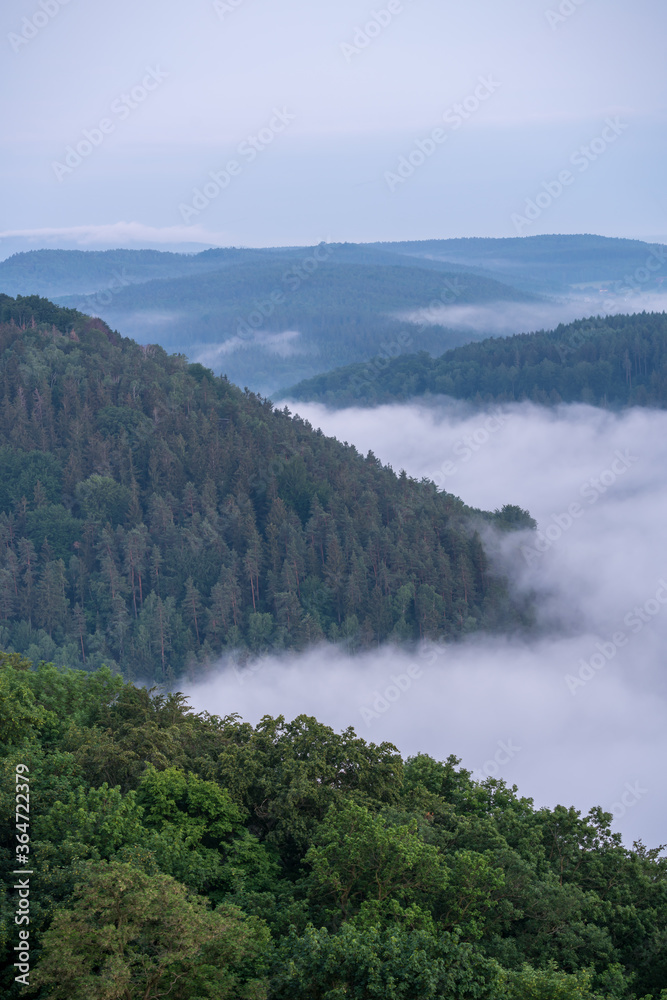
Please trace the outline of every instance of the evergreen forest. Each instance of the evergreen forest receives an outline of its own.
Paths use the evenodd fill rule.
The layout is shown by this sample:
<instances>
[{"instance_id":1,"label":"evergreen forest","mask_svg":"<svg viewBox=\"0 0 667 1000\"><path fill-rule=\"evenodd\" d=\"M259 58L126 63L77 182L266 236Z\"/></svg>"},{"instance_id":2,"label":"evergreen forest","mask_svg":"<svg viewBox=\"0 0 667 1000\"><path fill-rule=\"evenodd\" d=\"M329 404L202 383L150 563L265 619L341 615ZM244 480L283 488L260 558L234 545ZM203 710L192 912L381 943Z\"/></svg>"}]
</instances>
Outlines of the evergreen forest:
<instances>
[{"instance_id":1,"label":"evergreen forest","mask_svg":"<svg viewBox=\"0 0 667 1000\"><path fill-rule=\"evenodd\" d=\"M286 399L319 401L331 406L373 405L441 394L477 404L528 401L542 405L578 403L607 407L642 406L667 407L667 313L645 313L596 317L557 326L555 330L488 339L449 350L437 359L426 353L376 358L364 364L351 365L304 381L282 394Z\"/></svg>"},{"instance_id":2,"label":"evergreen forest","mask_svg":"<svg viewBox=\"0 0 667 1000\"><path fill-rule=\"evenodd\" d=\"M530 516L512 503L493 513L472 510L428 481L418 482L313 429L310 425L179 355L124 339L101 322L36 297L0 298L0 408L3 444L0 450L0 647L31 658L92 669L105 663L130 678L167 683L187 670L191 676L223 654L244 657L326 641L357 649L392 641L459 636L481 628L506 629L530 621L530 610L510 601L504 580L492 572L479 532L489 523L503 530L534 526Z\"/></svg>"}]
</instances>

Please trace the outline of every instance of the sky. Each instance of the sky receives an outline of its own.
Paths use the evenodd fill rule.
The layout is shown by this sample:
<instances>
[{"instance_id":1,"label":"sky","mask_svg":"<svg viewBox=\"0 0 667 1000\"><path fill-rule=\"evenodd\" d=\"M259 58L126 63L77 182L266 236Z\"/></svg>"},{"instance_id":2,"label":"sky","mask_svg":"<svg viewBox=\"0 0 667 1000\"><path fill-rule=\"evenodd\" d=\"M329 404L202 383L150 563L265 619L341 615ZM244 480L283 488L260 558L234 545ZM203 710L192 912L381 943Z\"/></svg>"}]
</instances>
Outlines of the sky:
<instances>
[{"instance_id":1,"label":"sky","mask_svg":"<svg viewBox=\"0 0 667 1000\"><path fill-rule=\"evenodd\" d=\"M496 571L505 574L516 594L534 593L539 625L536 636L474 636L463 643L409 650L389 646L351 659L335 648L322 648L287 657L265 657L244 670L222 660L205 683L185 686L196 707L223 715L236 711L253 724L265 713L293 718L302 711L340 730L351 724L366 741L391 740L405 756L423 751L440 760L454 753L477 778L500 777L541 806L574 805L584 813L598 804L611 814L628 847L639 837L652 847L664 842L664 824L667 687L663 656L667 641L667 523L663 514L667 481L667 413L637 408L617 414L579 404L550 410L523 404L475 412L451 401L437 406L417 404L331 411L318 404L293 403L290 407L316 426L418 478L427 477L473 506L492 510L512 502L530 510L538 523L538 532L485 539Z\"/></svg>"},{"instance_id":2,"label":"sky","mask_svg":"<svg viewBox=\"0 0 667 1000\"><path fill-rule=\"evenodd\" d=\"M127 0L11 0L0 12L2 97L0 257L20 245L105 246L292 245L331 241L361 241L578 232L656 239L667 233L664 47L667 8L662 0L473 0L338 0L331 2L248 0L142 0L141 4Z\"/></svg>"}]
</instances>

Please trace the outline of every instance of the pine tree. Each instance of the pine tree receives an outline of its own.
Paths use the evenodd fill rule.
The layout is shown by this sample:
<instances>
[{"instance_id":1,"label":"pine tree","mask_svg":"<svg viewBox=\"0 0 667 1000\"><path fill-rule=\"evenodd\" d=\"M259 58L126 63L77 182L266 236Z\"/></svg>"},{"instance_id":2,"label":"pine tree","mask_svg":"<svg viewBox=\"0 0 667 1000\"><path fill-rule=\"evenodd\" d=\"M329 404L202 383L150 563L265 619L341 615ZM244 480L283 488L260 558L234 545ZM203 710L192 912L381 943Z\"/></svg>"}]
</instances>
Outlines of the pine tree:
<instances>
[{"instance_id":1,"label":"pine tree","mask_svg":"<svg viewBox=\"0 0 667 1000\"><path fill-rule=\"evenodd\" d=\"M65 587L66 583L64 563L61 559L47 562L43 569L37 588L36 596L37 612L37 624L46 629L51 637L58 626L64 627L67 621L69 609L69 603L65 595Z\"/></svg>"},{"instance_id":2,"label":"pine tree","mask_svg":"<svg viewBox=\"0 0 667 1000\"><path fill-rule=\"evenodd\" d=\"M202 607L201 596L191 577L186 581L185 592L185 597L182 603L186 618L194 628L198 647L201 643L199 625L202 615Z\"/></svg>"}]
</instances>

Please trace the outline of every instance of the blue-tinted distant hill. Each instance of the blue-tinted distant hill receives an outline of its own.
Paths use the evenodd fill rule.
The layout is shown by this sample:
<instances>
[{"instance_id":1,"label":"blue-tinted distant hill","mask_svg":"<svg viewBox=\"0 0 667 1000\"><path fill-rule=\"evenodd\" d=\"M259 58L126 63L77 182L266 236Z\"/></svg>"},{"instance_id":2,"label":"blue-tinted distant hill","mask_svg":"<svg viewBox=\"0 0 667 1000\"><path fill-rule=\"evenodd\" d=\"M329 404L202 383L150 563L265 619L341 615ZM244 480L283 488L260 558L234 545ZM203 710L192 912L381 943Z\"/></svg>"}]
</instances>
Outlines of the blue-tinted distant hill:
<instances>
[{"instance_id":1,"label":"blue-tinted distant hill","mask_svg":"<svg viewBox=\"0 0 667 1000\"><path fill-rule=\"evenodd\" d=\"M68 307L94 314L143 343L156 343L202 362L235 382L266 394L276 393L299 381L345 365L421 351L437 357L449 349L491 336L557 326L558 322L609 311L609 302L620 300L628 313L645 307L635 300L637 291L653 296L660 291L667 267L664 249L636 241L590 236L543 236L505 239L460 239L378 244L323 244L319 247L215 248L196 253L125 250L97 251L45 250L20 253L0 263L0 290L9 294L43 294Z\"/></svg>"},{"instance_id":2,"label":"blue-tinted distant hill","mask_svg":"<svg viewBox=\"0 0 667 1000\"><path fill-rule=\"evenodd\" d=\"M607 291L620 284L639 284L646 290L660 288L667 275L667 259L659 250L656 257L654 245L638 240L587 235L545 235L529 237L494 238L469 238L372 244L372 246L424 260L428 259L445 265L458 264L495 277L526 291L545 294L569 292L581 285L607 286ZM633 273L638 270L642 272L638 277Z\"/></svg>"},{"instance_id":3,"label":"blue-tinted distant hill","mask_svg":"<svg viewBox=\"0 0 667 1000\"><path fill-rule=\"evenodd\" d=\"M256 251L229 248L203 252L196 254L176 253L154 250L136 250L120 249L100 251L45 249L17 253L0 263L0 290L10 296L35 294L46 297L81 295L95 299L99 294L103 299L107 292L132 284L184 276L217 269L255 255Z\"/></svg>"},{"instance_id":4,"label":"blue-tinted distant hill","mask_svg":"<svg viewBox=\"0 0 667 1000\"><path fill-rule=\"evenodd\" d=\"M108 295L96 310L110 325L122 329L141 342L157 342L169 350L182 352L241 384L268 393L329 367L366 359L387 348L397 355L407 347L438 354L448 347L470 341L470 331L406 322L403 315L435 304L459 306L528 303L535 298L500 282L460 268L449 271L438 265L413 263L408 257L399 263L380 251L371 253L331 246L268 254L197 274L126 285ZM60 304L91 311L89 301L77 296L59 297Z\"/></svg>"}]
</instances>

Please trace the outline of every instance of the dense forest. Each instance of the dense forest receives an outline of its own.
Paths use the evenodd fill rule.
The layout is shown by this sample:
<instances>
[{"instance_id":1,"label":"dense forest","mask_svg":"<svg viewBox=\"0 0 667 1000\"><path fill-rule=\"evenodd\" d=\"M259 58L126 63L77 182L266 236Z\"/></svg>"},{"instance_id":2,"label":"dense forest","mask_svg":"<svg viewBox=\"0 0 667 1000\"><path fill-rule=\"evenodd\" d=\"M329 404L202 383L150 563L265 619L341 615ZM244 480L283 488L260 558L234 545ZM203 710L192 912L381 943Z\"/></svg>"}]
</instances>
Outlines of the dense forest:
<instances>
[{"instance_id":1,"label":"dense forest","mask_svg":"<svg viewBox=\"0 0 667 1000\"><path fill-rule=\"evenodd\" d=\"M448 350L497 333L488 310L482 310L473 330L455 308L437 323L416 321L417 310L497 304L523 303L543 310L580 302L578 315L592 314L616 301L627 310L628 295L659 291L666 276L667 250L640 241L573 235L491 239L480 238L365 244L324 242L314 247L213 248L197 253L176 253L153 250L39 250L17 253L0 263L0 291L12 295L45 295L60 305L97 316L141 343L158 343L168 351L183 353L239 384L269 397L301 380L344 365L366 362L376 355L388 357L424 351L435 357Z\"/></svg>"},{"instance_id":2,"label":"dense forest","mask_svg":"<svg viewBox=\"0 0 667 1000\"><path fill-rule=\"evenodd\" d=\"M295 380L338 365L366 359L388 347L398 354L406 344L435 353L469 340L471 334L434 325L420 327L401 320L399 313L434 303L463 305L495 302L531 301L529 296L492 279L406 258L396 263L388 254L352 252L344 245L326 244L281 254L245 255L234 264L186 276L114 287L106 298L60 297L61 304L101 315L107 322L143 342L157 339L168 351L179 351L227 375L232 382L265 392L292 384ZM388 258L380 264L375 260L379 255Z\"/></svg>"},{"instance_id":3,"label":"dense forest","mask_svg":"<svg viewBox=\"0 0 667 1000\"><path fill-rule=\"evenodd\" d=\"M16 253L0 262L0 287L7 295L35 294L49 298L60 295L77 294L93 298L99 293L104 299L104 293L126 285L199 273L209 269L220 269L227 261L243 258L245 251L223 250L213 253L189 254L145 249L139 250L119 249L102 251L84 250L41 249Z\"/></svg>"},{"instance_id":4,"label":"dense forest","mask_svg":"<svg viewBox=\"0 0 667 1000\"><path fill-rule=\"evenodd\" d=\"M565 806L538 808L496 778L476 783L453 755L442 763L422 754L403 761L392 744L368 744L349 729L339 734L305 715L291 721L265 716L255 728L237 718L194 713L181 695L136 687L105 669L92 673L31 664L16 654L0 654L0 697L2 832L2 996L44 1000L130 1000L170 996L171 1000L520 1000L625 1000L667 997L667 858L639 843L627 850L610 827L611 815L595 807L586 815ZM13 923L18 904L16 864L30 884L29 925ZM19 929L30 950L30 988L15 983ZM14 824L15 787L31 802L30 823Z\"/></svg>"},{"instance_id":5,"label":"dense forest","mask_svg":"<svg viewBox=\"0 0 667 1000\"><path fill-rule=\"evenodd\" d=\"M282 395L291 399L320 401L332 406L372 405L440 394L477 403L527 401L547 405L578 402L607 407L638 406L667 407L667 313L645 313L599 317L558 326L555 330L490 339L456 348L435 359L425 352L388 359L378 358L365 364L353 365L303 381Z\"/></svg>"},{"instance_id":6,"label":"dense forest","mask_svg":"<svg viewBox=\"0 0 667 1000\"><path fill-rule=\"evenodd\" d=\"M68 295L78 295L105 300L104 293L110 289L113 295L126 286L198 275L255 264L259 276L263 266L279 263L284 267L296 266L305 257L312 256L317 246L272 248L215 247L195 253L175 252L144 249L84 250L44 249L19 252L0 261L0 289L8 295L36 294L50 298ZM317 263L334 262L354 263L360 266L403 266L431 271L445 271L452 267L458 271L475 273L479 269L436 260L400 249L394 253L391 243L384 247L348 243L340 244L326 243L326 255L320 250L316 258ZM154 285L148 294L154 297Z\"/></svg>"},{"instance_id":7,"label":"dense forest","mask_svg":"<svg viewBox=\"0 0 667 1000\"><path fill-rule=\"evenodd\" d=\"M317 246L267 249L215 248L196 254L163 253L146 250L82 251L44 250L18 254L0 263L0 290L8 294L45 294L64 306L95 315L142 343L158 343L170 352L184 353L240 385L267 395L298 380L340 365L365 360L381 351L426 350L435 354L471 339L468 331L407 323L401 318L404 311L439 304L478 304L496 301L531 301L534 297L466 266L355 244L323 243Z\"/></svg>"},{"instance_id":8,"label":"dense forest","mask_svg":"<svg viewBox=\"0 0 667 1000\"><path fill-rule=\"evenodd\" d=\"M645 290L659 289L665 278L664 246L635 240L579 234L498 238L479 237L392 242L328 244L335 252L335 259L363 266L404 266L446 270L458 269L484 276L533 294L569 293L581 286L627 286L637 269L642 273L634 280ZM51 297L72 294L96 294L109 289L118 290L120 277L133 284L158 279L171 279L254 261L258 263L279 259L297 262L315 248L297 247L249 248L217 247L195 253L129 249L87 250L40 249L15 252L0 263L0 289L9 295L36 294ZM663 266L655 268L656 259Z\"/></svg>"},{"instance_id":9,"label":"dense forest","mask_svg":"<svg viewBox=\"0 0 667 1000\"><path fill-rule=\"evenodd\" d=\"M484 522L506 529L534 524L527 514L511 504L494 514L470 510L459 499L383 466L371 452L365 457L263 399L160 347L143 347L114 333L100 320L59 308L44 299L0 296L0 417L4 444L0 450L0 647L40 659L92 669L106 662L132 678L166 680L226 653L249 655L322 641L343 642L352 648L432 636L455 637L479 628L508 628L528 618L525 609L510 606L504 582L492 574L477 530Z\"/></svg>"}]
</instances>

